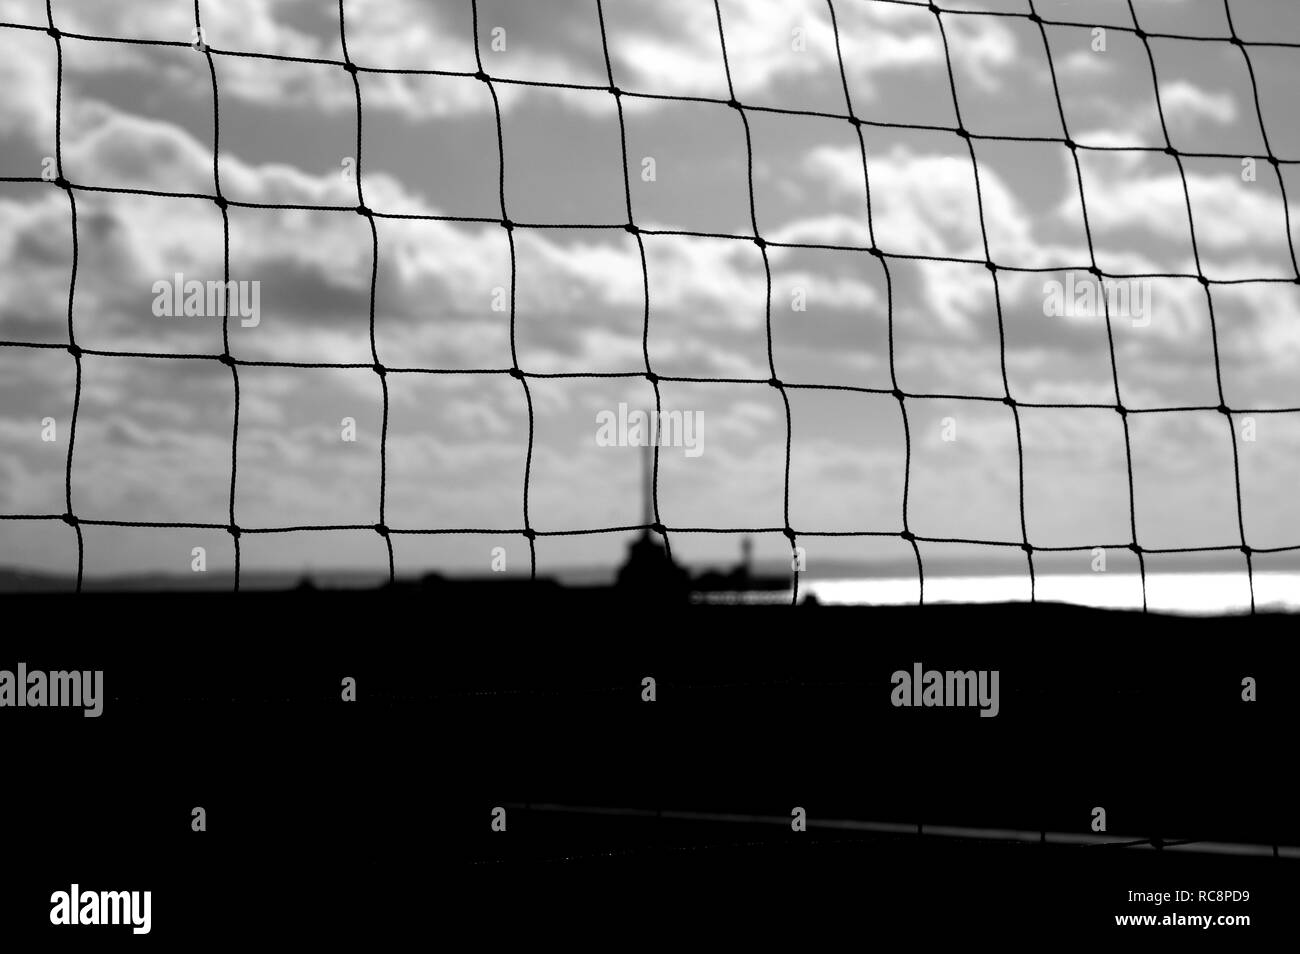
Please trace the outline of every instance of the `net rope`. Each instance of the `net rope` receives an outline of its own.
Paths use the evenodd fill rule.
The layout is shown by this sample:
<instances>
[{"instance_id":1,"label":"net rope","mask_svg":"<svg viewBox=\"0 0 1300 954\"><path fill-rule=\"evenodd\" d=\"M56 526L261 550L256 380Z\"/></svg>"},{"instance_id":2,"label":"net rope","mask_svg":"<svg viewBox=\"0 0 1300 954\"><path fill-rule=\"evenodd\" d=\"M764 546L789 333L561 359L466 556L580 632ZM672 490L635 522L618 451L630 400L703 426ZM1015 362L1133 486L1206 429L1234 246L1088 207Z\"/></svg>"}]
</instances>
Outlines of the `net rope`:
<instances>
[{"instance_id":1,"label":"net rope","mask_svg":"<svg viewBox=\"0 0 1300 954\"><path fill-rule=\"evenodd\" d=\"M67 344L0 339L0 348L66 350L76 363L76 381L65 473L65 513L0 514L0 520L63 520L77 535L77 590L84 588L85 526L226 531L233 540L235 590L240 588L241 539L244 535L318 531L374 531L385 541L389 583L396 581L393 535L520 535L529 542L529 578L537 577L536 538L650 532L660 535L670 559L673 534L782 534L792 549L792 604L800 601L799 538L859 537L899 539L909 544L916 563L919 603L925 603L925 568L920 544L951 544L1021 550L1026 556L1031 602L1037 600L1035 554L1127 549L1137 556L1144 612L1148 609L1146 556L1240 552L1245 557L1251 612L1256 612L1254 556L1300 551L1300 544L1259 549L1247 543L1235 418L1247 415L1300 413L1300 407L1264 408L1229 407L1224 394L1213 290L1222 285L1300 284L1300 272L1283 169L1300 162L1275 155L1266 130L1251 49L1300 49L1300 42L1242 40L1233 22L1231 0L1224 0L1228 38L1144 31L1132 0L1126 0L1134 26L1105 26L1140 39L1149 63L1164 146L1085 145L1071 138L1047 27L1081 27L1082 23L1044 18L1028 0L1029 13L954 9L902 0L826 0L845 106L845 113L744 104L736 96L721 7L713 0L729 99L624 90L617 86L602 0L595 0L608 86L490 76L481 57L478 0L471 0L477 70L395 69L359 64L348 54L345 0L337 2L342 60L215 48L205 43L200 0L194 1L195 42L90 35L59 30L51 0L46 0L46 25L0 22L0 29L48 33L56 47L58 75L55 109L55 177L0 177L6 183L49 183L67 195L72 229L72 261L68 295ZM222 300L223 349L220 354L146 352L81 348L72 319L79 259L77 193L104 193L212 201L222 214L225 287L231 282L229 208L359 214L368 222L372 244L369 308L370 364L254 360L231 353L227 303ZM785 422L783 525L744 527L668 526L660 514L658 445L652 447L651 524L580 529L534 529L529 511L536 427L530 379L646 379L654 389L656 415L662 412L661 383L744 384L776 388L782 398ZM1014 398L1008 378L1000 273L1088 272L1095 280L1188 279L1202 284L1208 308L1219 404L1129 408L1122 401L1108 295L1102 296L1115 403L1032 402ZM228 520L225 524L92 519L77 516L72 487L77 418L81 402L83 357L219 362L230 369L234 394ZM240 368L374 370L379 382L383 405L377 523L253 527L239 524L236 513L240 414ZM213 105L213 193L208 194L111 187L68 181L63 169L63 39L195 49L204 55L211 78ZM390 527L387 521L389 374L509 375L520 383L528 410L528 444L523 477L523 527L485 528ZM501 225L507 236L510 255L510 367L464 369L388 365L381 359L375 333L380 247L377 219ZM356 206L255 203L228 199L222 194L220 95L217 61L225 56L340 67L350 75L356 102ZM497 135L500 218L387 212L367 206L362 181L362 74L426 75L478 79L491 94ZM641 334L645 372L535 372L520 367L516 338L517 229L626 231L637 240L645 299ZM766 289L765 322L769 378L701 377L658 374L650 359L650 284L645 239L647 235L730 240L755 244L762 255ZM499 85L609 92L615 100L621 133L626 223L531 223L511 220L507 210L505 145ZM789 391L833 391L890 396L898 402L905 437L901 530L795 530L790 519L790 475L793 427ZM891 388L785 381L777 372L772 333L772 271L768 249L825 250L868 254L880 262L885 281ZM625 98L716 104L733 109L744 129L751 235L641 227L633 215L624 102ZM1012 411L1017 443L1020 539L1002 540L915 534L909 526L913 442L907 401L942 399L1004 404ZM760 235L754 193L754 154L749 113L797 115L845 121L855 128L863 166L870 245L776 242ZM1130 538L1073 546L1033 545L1026 522L1022 409L1111 410L1119 414L1124 435ZM890 263L912 261L981 265L991 273L998 326L1003 396L908 391L899 386L896 365L894 297ZM1239 545L1152 548L1138 543L1130 417L1196 411L1220 413L1231 441ZM973 172L983 254L982 258L893 253L877 245L873 220L870 162L863 127L951 133L965 140ZM1069 149L1077 182L1089 257L1087 264L1029 268L991 259L975 142L1055 143ZM837 3L876 3L931 11L940 32L956 127L868 120L855 115L836 14ZM1080 152L1164 153L1178 164L1196 272L1115 273L1098 267L1083 180ZM945 18L1005 17L1035 24L1042 40L1063 137L983 134L965 127ZM1295 278L1210 279L1204 274L1184 159L1250 159L1268 163L1276 176L1284 209L1288 247ZM1240 50L1248 73L1264 155L1177 150L1170 138L1151 41L1161 39L1232 45Z\"/></svg>"}]
</instances>

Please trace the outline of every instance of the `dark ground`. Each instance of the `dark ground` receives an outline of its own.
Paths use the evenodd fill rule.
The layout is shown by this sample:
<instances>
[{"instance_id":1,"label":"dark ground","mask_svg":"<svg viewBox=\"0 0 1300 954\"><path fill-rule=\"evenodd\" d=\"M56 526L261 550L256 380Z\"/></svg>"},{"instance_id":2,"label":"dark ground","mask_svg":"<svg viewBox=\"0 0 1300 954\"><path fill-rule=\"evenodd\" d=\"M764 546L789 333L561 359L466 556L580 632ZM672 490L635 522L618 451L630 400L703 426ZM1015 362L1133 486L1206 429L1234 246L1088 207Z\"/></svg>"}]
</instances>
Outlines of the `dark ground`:
<instances>
[{"instance_id":1,"label":"dark ground","mask_svg":"<svg viewBox=\"0 0 1300 954\"><path fill-rule=\"evenodd\" d=\"M449 592L435 600L420 594L5 597L0 669L104 669L105 714L88 720L77 710L2 709L0 933L6 941L30 933L92 951L110 942L186 951L192 939L314 941L335 950L349 934L367 951L393 930L427 946L515 939L537 946L586 941L607 949L662 932L668 942L774 940L778 930L808 949L902 938L919 951L942 937L988 943L1032 938L1052 946L1082 934L1169 946L1200 935L1242 947L1277 935L1295 937L1300 858L1272 857L1272 846L1300 846L1295 767L1299 701L1295 617L1184 620L1042 606L882 609L717 607L667 611L651 602L511 599L469 606ZM893 708L890 674L919 660L929 669L999 669L1002 712L991 720L970 709ZM152 889L154 931L136 938L125 928L50 928L50 893L76 881L88 889ZM1108 835L1265 845L1263 856L1240 857L1141 847L1039 844L1032 833L1089 833L1093 806L1106 807ZM1115 914L1251 914L1251 927L1115 927ZM1128 891L1250 890L1250 902L1136 904ZM934 837L931 825L1027 831L1025 842ZM806 808L809 831L795 834L787 822L690 820L678 812L788 818L794 806ZM821 826L826 820L900 823L909 833L884 834ZM538 810L538 805L635 809L640 815ZM1242 677L1257 678L1259 702L1241 701ZM341 702L342 677L356 678L358 702ZM206 808L208 831L190 831L192 807ZM657 679L657 701L641 702L642 677ZM490 830L493 807L507 808L507 831Z\"/></svg>"}]
</instances>

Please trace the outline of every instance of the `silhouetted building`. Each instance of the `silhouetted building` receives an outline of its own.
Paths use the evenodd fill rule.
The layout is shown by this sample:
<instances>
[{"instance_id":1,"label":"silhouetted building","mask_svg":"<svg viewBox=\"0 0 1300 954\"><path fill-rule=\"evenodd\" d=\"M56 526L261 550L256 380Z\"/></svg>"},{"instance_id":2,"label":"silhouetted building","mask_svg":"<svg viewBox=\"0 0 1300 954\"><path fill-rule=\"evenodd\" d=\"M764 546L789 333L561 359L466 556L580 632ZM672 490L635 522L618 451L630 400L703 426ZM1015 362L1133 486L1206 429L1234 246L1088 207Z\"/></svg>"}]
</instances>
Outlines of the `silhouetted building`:
<instances>
[{"instance_id":1,"label":"silhouetted building","mask_svg":"<svg viewBox=\"0 0 1300 954\"><path fill-rule=\"evenodd\" d=\"M685 600L691 590L689 573L674 562L667 547L650 528L656 524L653 503L653 450L647 444L643 480L643 531L629 546L626 560L619 569L616 578L616 587L621 590L632 590L655 594L666 600Z\"/></svg>"},{"instance_id":2,"label":"silhouetted building","mask_svg":"<svg viewBox=\"0 0 1300 954\"><path fill-rule=\"evenodd\" d=\"M709 570L696 577L691 590L697 593L742 593L759 591L770 592L789 589L791 585L791 576L760 576L755 573L753 561L753 540L747 535L742 542L741 561L729 570Z\"/></svg>"}]
</instances>

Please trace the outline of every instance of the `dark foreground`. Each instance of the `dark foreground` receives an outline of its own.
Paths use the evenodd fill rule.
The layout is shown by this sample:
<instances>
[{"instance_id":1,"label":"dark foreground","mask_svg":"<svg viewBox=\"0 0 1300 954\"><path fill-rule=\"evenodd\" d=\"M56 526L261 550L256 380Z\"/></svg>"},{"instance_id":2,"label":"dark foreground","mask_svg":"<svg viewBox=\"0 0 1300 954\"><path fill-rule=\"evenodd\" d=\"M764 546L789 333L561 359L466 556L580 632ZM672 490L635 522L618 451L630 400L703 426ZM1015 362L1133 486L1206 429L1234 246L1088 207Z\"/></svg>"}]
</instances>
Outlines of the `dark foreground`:
<instances>
[{"instance_id":1,"label":"dark foreground","mask_svg":"<svg viewBox=\"0 0 1300 954\"><path fill-rule=\"evenodd\" d=\"M899 609L663 608L650 601L465 600L450 592L437 599L411 594L5 597L0 670L103 670L103 715L85 719L80 709L1 707L3 838L0 933L88 951L118 944L174 950L235 940L382 950L393 931L424 947L501 940L617 948L644 937L666 943L732 944L784 935L807 947L1035 939L1046 947L1083 934L1167 946L1201 935L1233 946L1296 935L1300 821L1294 776L1300 693L1295 617L1188 620L1110 614L1050 606ZM998 715L981 718L978 707L895 707L893 672L921 669L999 672ZM51 894L75 883L85 890L152 891L152 928L50 925ZM1189 926L1176 918L1248 915L1250 926ZM1174 917L1170 925L1116 927L1116 915ZM1093 830L1094 809L1105 808L1107 844ZM193 808L205 809L207 831L192 831ZM1256 680L1257 702L1242 701L1245 678ZM355 679L356 702L343 701L344 679ZM807 831L791 830L796 808L806 815ZM1170 893L1159 905L1129 893ZM505 831L493 830L494 809L504 809Z\"/></svg>"}]
</instances>

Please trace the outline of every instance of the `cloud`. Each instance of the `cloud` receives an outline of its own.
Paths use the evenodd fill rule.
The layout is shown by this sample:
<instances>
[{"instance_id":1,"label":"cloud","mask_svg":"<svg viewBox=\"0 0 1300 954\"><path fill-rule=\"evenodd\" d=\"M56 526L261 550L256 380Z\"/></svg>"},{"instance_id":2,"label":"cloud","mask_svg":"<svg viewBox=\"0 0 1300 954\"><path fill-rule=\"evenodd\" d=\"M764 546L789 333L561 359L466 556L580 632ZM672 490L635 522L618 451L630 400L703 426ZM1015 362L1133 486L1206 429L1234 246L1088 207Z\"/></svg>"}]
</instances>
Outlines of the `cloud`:
<instances>
[{"instance_id":1,"label":"cloud","mask_svg":"<svg viewBox=\"0 0 1300 954\"><path fill-rule=\"evenodd\" d=\"M1220 125L1227 125L1237 117L1237 104L1233 96L1226 92L1217 94L1209 93L1189 82L1181 80L1161 86L1161 104L1167 120L1189 126L1204 120Z\"/></svg>"},{"instance_id":2,"label":"cloud","mask_svg":"<svg viewBox=\"0 0 1300 954\"><path fill-rule=\"evenodd\" d=\"M0 99L0 136L22 136L45 147L52 147L54 128L53 102L58 88L54 78L56 67L54 43L42 34L0 29L0 87L6 91Z\"/></svg>"}]
</instances>

